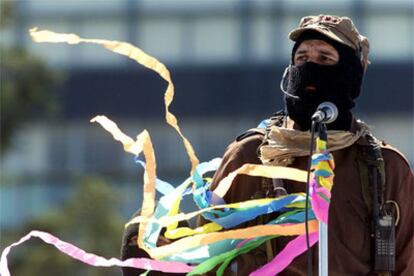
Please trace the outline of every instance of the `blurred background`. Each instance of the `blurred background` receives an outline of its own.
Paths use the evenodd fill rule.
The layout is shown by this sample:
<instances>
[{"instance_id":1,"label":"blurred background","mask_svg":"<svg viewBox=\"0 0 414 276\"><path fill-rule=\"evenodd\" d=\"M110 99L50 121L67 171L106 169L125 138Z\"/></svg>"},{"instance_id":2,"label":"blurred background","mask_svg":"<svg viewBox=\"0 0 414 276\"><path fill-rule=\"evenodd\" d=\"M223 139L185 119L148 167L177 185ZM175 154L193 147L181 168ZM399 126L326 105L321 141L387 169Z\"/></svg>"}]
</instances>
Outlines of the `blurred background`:
<instances>
[{"instance_id":1,"label":"blurred background","mask_svg":"<svg viewBox=\"0 0 414 276\"><path fill-rule=\"evenodd\" d=\"M145 128L151 133L156 153L158 177L177 185L189 175L190 167L183 145L176 132L165 123L163 96L166 84L157 74L122 56L111 53L96 45L38 44L31 41L27 30L35 26L57 32L75 33L83 37L128 41L161 60L170 69L177 92L171 110L178 118L184 134L192 143L201 162L220 156L235 137L283 107L279 83L284 68L289 64L292 44L287 38L289 31L297 25L302 15L327 13L351 17L361 33L368 37L371 43L371 64L366 75L362 94L354 112L370 125L376 135L404 152L410 163L414 164L413 95L414 29L412 0L291 0L287 1L253 0L82 0L41 0L1 1L1 152L0 205L1 249L32 229L46 230L89 251L108 257L117 256L124 224L141 203L142 177L143 171L112 137L97 125L90 124L89 119L102 113L115 121L132 138ZM91 269L59 254L49 246L33 241L12 251L11 266L14 275L112 275L119 273L118 269Z\"/></svg>"}]
</instances>

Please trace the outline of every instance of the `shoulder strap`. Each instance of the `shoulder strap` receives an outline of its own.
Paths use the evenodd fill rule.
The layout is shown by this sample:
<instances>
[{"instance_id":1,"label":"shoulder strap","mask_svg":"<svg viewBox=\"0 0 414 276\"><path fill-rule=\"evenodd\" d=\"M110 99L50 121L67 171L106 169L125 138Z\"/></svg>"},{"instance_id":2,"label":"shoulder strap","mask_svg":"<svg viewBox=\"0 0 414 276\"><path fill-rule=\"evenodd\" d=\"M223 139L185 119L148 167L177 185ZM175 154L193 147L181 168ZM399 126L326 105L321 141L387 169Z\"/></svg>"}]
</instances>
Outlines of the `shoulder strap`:
<instances>
[{"instance_id":1,"label":"shoulder strap","mask_svg":"<svg viewBox=\"0 0 414 276\"><path fill-rule=\"evenodd\" d=\"M373 257L372 255L373 268L377 275L391 275L395 268L395 217L392 210L390 213L389 207L394 207L398 209L398 204L394 202L396 206L388 206L390 203L385 201L385 193L386 187L385 174L385 165L381 150L381 144L370 132L364 136L366 145L359 145L359 156L358 160L362 189L362 194L371 218L371 235L373 238Z\"/></svg>"},{"instance_id":2,"label":"shoulder strap","mask_svg":"<svg viewBox=\"0 0 414 276\"><path fill-rule=\"evenodd\" d=\"M382 205L384 204L385 190L386 181L385 180L385 167L384 160L382 155L380 141L375 138L370 132L364 136L365 142L363 145L359 144L359 148L357 161L360 173L360 179L362 187L362 194L366 205L370 214L373 214L376 210L372 210L376 202ZM373 173L376 173L378 177L376 184L377 188L375 193L376 199L374 202L373 198L374 192ZM377 206L377 211L380 206Z\"/></svg>"},{"instance_id":3,"label":"shoulder strap","mask_svg":"<svg viewBox=\"0 0 414 276\"><path fill-rule=\"evenodd\" d=\"M236 141L240 141L254 135L258 134L263 136L262 143L262 144L258 147L257 152L259 156L260 154L259 150L261 146L265 144L267 139L266 139L271 127L274 126L282 126L285 118L285 112L282 110L276 113L269 118L264 120L260 123L258 127L250 129L236 137Z\"/></svg>"}]
</instances>

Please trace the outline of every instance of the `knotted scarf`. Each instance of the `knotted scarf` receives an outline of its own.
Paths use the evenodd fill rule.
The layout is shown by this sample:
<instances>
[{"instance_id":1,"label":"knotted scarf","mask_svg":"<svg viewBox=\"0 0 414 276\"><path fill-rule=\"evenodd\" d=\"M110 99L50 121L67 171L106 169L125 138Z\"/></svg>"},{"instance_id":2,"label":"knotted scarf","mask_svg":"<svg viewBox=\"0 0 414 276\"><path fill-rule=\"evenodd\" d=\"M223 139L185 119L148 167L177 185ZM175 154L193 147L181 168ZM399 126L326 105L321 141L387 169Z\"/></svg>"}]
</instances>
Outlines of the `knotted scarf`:
<instances>
[{"instance_id":1,"label":"knotted scarf","mask_svg":"<svg viewBox=\"0 0 414 276\"><path fill-rule=\"evenodd\" d=\"M309 149L311 134L309 131L301 131L289 128L274 126L272 126L266 136L265 144L260 147L260 158L263 164L277 166L286 166L291 165L295 157L308 156L309 154ZM369 131L368 126L360 121L355 121L356 128L356 132L335 130L328 130L328 137L327 148L330 153L350 146L353 144Z\"/></svg>"}]
</instances>

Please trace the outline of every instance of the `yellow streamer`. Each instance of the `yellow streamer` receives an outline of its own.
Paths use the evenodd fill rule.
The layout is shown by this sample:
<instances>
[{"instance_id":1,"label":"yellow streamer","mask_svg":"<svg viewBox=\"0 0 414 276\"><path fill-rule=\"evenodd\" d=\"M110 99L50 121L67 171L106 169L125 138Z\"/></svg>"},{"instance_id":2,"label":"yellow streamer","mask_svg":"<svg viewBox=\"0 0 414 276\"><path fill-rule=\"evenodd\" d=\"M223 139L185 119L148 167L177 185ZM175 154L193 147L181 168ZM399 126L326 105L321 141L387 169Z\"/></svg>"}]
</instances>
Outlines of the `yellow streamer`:
<instances>
[{"instance_id":1,"label":"yellow streamer","mask_svg":"<svg viewBox=\"0 0 414 276\"><path fill-rule=\"evenodd\" d=\"M253 226L248 228L238 229L220 232L216 232L183 238L170 244L155 248L147 251L152 258L158 259L172 255L178 252L182 252L189 249L216 242L228 239L246 239L264 236L273 235L291 236L296 235L303 235L305 232L305 223L300 223L298 224L284 225L261 225ZM309 232L312 233L318 231L318 223L315 219L309 222Z\"/></svg>"},{"instance_id":2,"label":"yellow streamer","mask_svg":"<svg viewBox=\"0 0 414 276\"><path fill-rule=\"evenodd\" d=\"M127 227L130 225L143 222L152 221L157 223L163 227L167 226L173 223L177 223L184 220L188 220L205 212L215 209L236 208L240 209L249 208L249 207L263 205L275 200L274 198L264 198L262 199L256 199L235 203L228 204L224 205L218 205L206 208L189 213L180 213L176 215L172 216L164 216L157 220L153 218L148 218L141 216L134 217L124 226ZM285 206L288 207L295 207L299 208L304 206L303 202L293 202ZM288 196L295 195L299 195L304 197L306 195L303 193L293 193ZM284 198L281 197L277 199Z\"/></svg>"},{"instance_id":3,"label":"yellow streamer","mask_svg":"<svg viewBox=\"0 0 414 276\"><path fill-rule=\"evenodd\" d=\"M144 135L140 136L144 133L143 132L138 136L141 137L140 141L135 141L130 137L123 133L114 122L109 119L105 116L101 115L99 115L90 120L90 122L94 123L95 122L99 123L102 127L113 135L114 139L122 143L123 146L125 151L133 154L137 156L142 152L143 148L143 144L142 140Z\"/></svg>"},{"instance_id":4,"label":"yellow streamer","mask_svg":"<svg viewBox=\"0 0 414 276\"><path fill-rule=\"evenodd\" d=\"M168 84L164 96L166 119L167 123L171 125L175 129L182 139L187 153L191 163L191 174L199 162L199 161L195 154L193 147L187 139L182 133L178 124L178 122L174 114L169 111L169 107L173 100L174 94L174 86L170 76L170 73L166 66L155 58L145 53L145 52L129 43L111 40L95 39L88 39L82 38L75 34L71 34L57 33L45 30L38 30L37 28L33 28L28 31L35 42L64 43L72 44L87 43L91 43L100 45L111 51L128 57L134 60L138 63L158 73Z\"/></svg>"},{"instance_id":5,"label":"yellow streamer","mask_svg":"<svg viewBox=\"0 0 414 276\"><path fill-rule=\"evenodd\" d=\"M323 140L319 139L318 138L316 145L317 143L317 150L320 152L326 150L327 146L327 142Z\"/></svg>"},{"instance_id":6,"label":"yellow streamer","mask_svg":"<svg viewBox=\"0 0 414 276\"><path fill-rule=\"evenodd\" d=\"M165 237L169 239L176 239L192 235L199 234L204 234L219 231L223 229L223 227L213 221L202 226L192 229L188 227L172 228L171 229L167 228L167 230L164 234ZM294 202L286 205L287 208L304 208L306 202L302 201L300 202ZM243 207L247 208L247 205L252 205L250 204L244 204L249 202L242 202L244 206ZM253 206L257 206L259 205L255 205ZM269 200L272 201L273 199Z\"/></svg>"},{"instance_id":7,"label":"yellow streamer","mask_svg":"<svg viewBox=\"0 0 414 276\"><path fill-rule=\"evenodd\" d=\"M227 239L245 239L271 235L301 235L305 233L304 223L281 226L282 225L260 225L247 228L205 234L206 232L219 230L219 225L213 223L194 229L173 229L178 221L186 217L203 212L208 208L189 214L181 214L175 215L178 211L177 202L169 214L173 215L158 220L166 225L170 225L170 235L183 236L189 234L204 233L189 237L183 238L173 243L152 249L145 247L143 239L148 223L153 217L155 202L156 165L155 156L150 136L146 130L142 131L137 137L136 141L129 137L120 130L116 124L104 116L97 116L90 121L97 122L105 129L113 135L114 139L122 143L125 151L137 155L143 152L146 160L144 176L144 184L143 201L141 211L139 231L137 240L139 247L148 252L152 258L161 258L196 247ZM159 74L168 84L164 97L166 120L177 132L183 141L186 151L191 163L191 175L199 162L190 143L182 133L178 124L177 118L169 111L174 95L174 89L169 70L155 58L147 54L140 49L126 42L113 41L100 39L89 39L81 38L75 34L64 34L43 30L39 31L35 28L30 30L31 37L36 42L66 43L70 44L91 43L100 45L111 51L128 57ZM302 182L306 182L306 172L301 170L281 167L273 167L261 165L245 164L222 180L214 192L221 197L225 195L237 174L242 174L272 178L288 179ZM313 232L317 231L318 225L316 221L310 221L308 231ZM263 199L260 203L267 202L274 199ZM244 202L229 205L243 206ZM246 206L253 203L247 201ZM301 204L297 202L291 204ZM211 208L221 208L215 206Z\"/></svg>"},{"instance_id":8,"label":"yellow streamer","mask_svg":"<svg viewBox=\"0 0 414 276\"><path fill-rule=\"evenodd\" d=\"M199 234L204 234L218 231L222 229L222 227L218 224L214 222L211 222L199 227L192 229L188 227L181 227L177 229L167 230L164 235L166 238L171 239L176 239L192 235Z\"/></svg>"},{"instance_id":9,"label":"yellow streamer","mask_svg":"<svg viewBox=\"0 0 414 276\"><path fill-rule=\"evenodd\" d=\"M324 170L330 172L331 172L330 162L326 161L320 161L314 166L311 167L314 169L316 168L316 165L319 170Z\"/></svg>"},{"instance_id":10,"label":"yellow streamer","mask_svg":"<svg viewBox=\"0 0 414 276\"><path fill-rule=\"evenodd\" d=\"M179 195L175 200L170 210L169 211L168 216L174 216L179 212L179 208L181 200L181 195ZM167 226L166 233L168 233L172 231L177 228L178 224L178 220L177 222L172 222Z\"/></svg>"},{"instance_id":11,"label":"yellow streamer","mask_svg":"<svg viewBox=\"0 0 414 276\"><path fill-rule=\"evenodd\" d=\"M330 191L331 191L333 184L333 182L329 179L331 178L319 177L318 176L318 181L319 185L320 185L325 188L329 190Z\"/></svg>"},{"instance_id":12,"label":"yellow streamer","mask_svg":"<svg viewBox=\"0 0 414 276\"><path fill-rule=\"evenodd\" d=\"M140 133L137 137L137 139L134 143L133 139L128 136L121 131L116 124L105 116L97 116L90 121L93 122L97 122L106 130L112 134L115 140L119 141L123 144L125 151L138 155L143 151L146 162L144 173L143 200L141 212L141 216L148 219L144 221L139 225L138 237L137 241L139 246L144 249L146 248L143 239L146 228L148 224L148 220L153 214L155 206L155 194L156 172L156 164L154 151L149 133L145 130Z\"/></svg>"},{"instance_id":13,"label":"yellow streamer","mask_svg":"<svg viewBox=\"0 0 414 276\"><path fill-rule=\"evenodd\" d=\"M158 73L168 84L164 97L166 120L177 132L182 139L191 163L191 175L200 161L195 154L193 147L187 139L182 133L178 125L178 121L174 115L169 111L169 107L173 100L174 94L174 86L171 79L169 70L159 61L138 48L126 42L114 41L99 39L88 39L82 38L75 34L69 34L57 33L45 30L40 30L33 28L28 31L35 42L64 43L72 44L87 43L91 43L100 45L111 51L128 57L134 60L138 63ZM150 136L145 130L138 136L138 140L135 142L129 137L121 132L115 123L103 116L98 116L91 120L98 122L108 131L113 135L114 139L122 143L125 151L138 155L143 149L146 160L146 164L144 176L144 190L141 216L149 218L153 214L155 203L155 157ZM143 240L143 236L148 222L144 222L140 224L138 236L138 245L142 248L146 250Z\"/></svg>"},{"instance_id":14,"label":"yellow streamer","mask_svg":"<svg viewBox=\"0 0 414 276\"><path fill-rule=\"evenodd\" d=\"M226 193L231 186L233 181L238 174L243 174L253 176L258 176L270 178L287 179L296 181L301 182L306 182L307 175L306 171L293 168L286 167L272 166L260 165L248 164L244 164L243 166L236 170L232 172L226 177L221 180L217 187L214 191L214 193L223 198Z\"/></svg>"}]
</instances>

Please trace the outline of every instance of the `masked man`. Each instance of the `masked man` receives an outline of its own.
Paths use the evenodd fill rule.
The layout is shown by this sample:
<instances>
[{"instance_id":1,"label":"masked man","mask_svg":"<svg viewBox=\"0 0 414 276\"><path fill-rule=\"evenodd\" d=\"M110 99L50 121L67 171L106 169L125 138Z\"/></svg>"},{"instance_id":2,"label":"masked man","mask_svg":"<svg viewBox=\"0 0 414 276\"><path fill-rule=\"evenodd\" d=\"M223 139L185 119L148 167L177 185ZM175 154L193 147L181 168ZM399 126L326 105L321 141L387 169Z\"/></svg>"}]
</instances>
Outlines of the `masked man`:
<instances>
[{"instance_id":1,"label":"masked man","mask_svg":"<svg viewBox=\"0 0 414 276\"><path fill-rule=\"evenodd\" d=\"M335 162L335 176L329 213L328 236L328 257L329 275L414 275L414 213L412 201L414 197L414 177L407 161L398 151L373 137L366 125L354 117L351 112L360 93L363 76L368 65L369 44L367 39L359 33L349 18L325 15L303 17L298 27L289 34L289 38L295 42L292 52L291 65L287 68L281 84L285 97L285 111L278 113L268 121L264 129L253 129L239 136L227 149L221 165L214 176L211 187L212 191L223 178L246 163L285 166L306 170L309 154L311 119L320 103L328 101L336 105L339 114L336 120L328 125L328 149L333 155ZM305 185L298 182L238 175L224 198L227 203L240 202L256 198L275 197L289 193L305 192ZM224 274L247 275L272 259L292 238L278 237L262 247L237 257ZM305 253L296 258L280 275L307 275L307 258ZM383 236L376 234L379 222L387 215L392 221L386 231L395 231L395 239L390 235L383 241ZM378 242L385 242L396 250L384 259L376 257L375 246ZM127 234L123 246L124 258L137 256L128 245L129 238ZM317 246L312 246L312 267L316 275L318 267ZM266 215L256 219L255 224L263 224L276 216Z\"/></svg>"}]
</instances>

